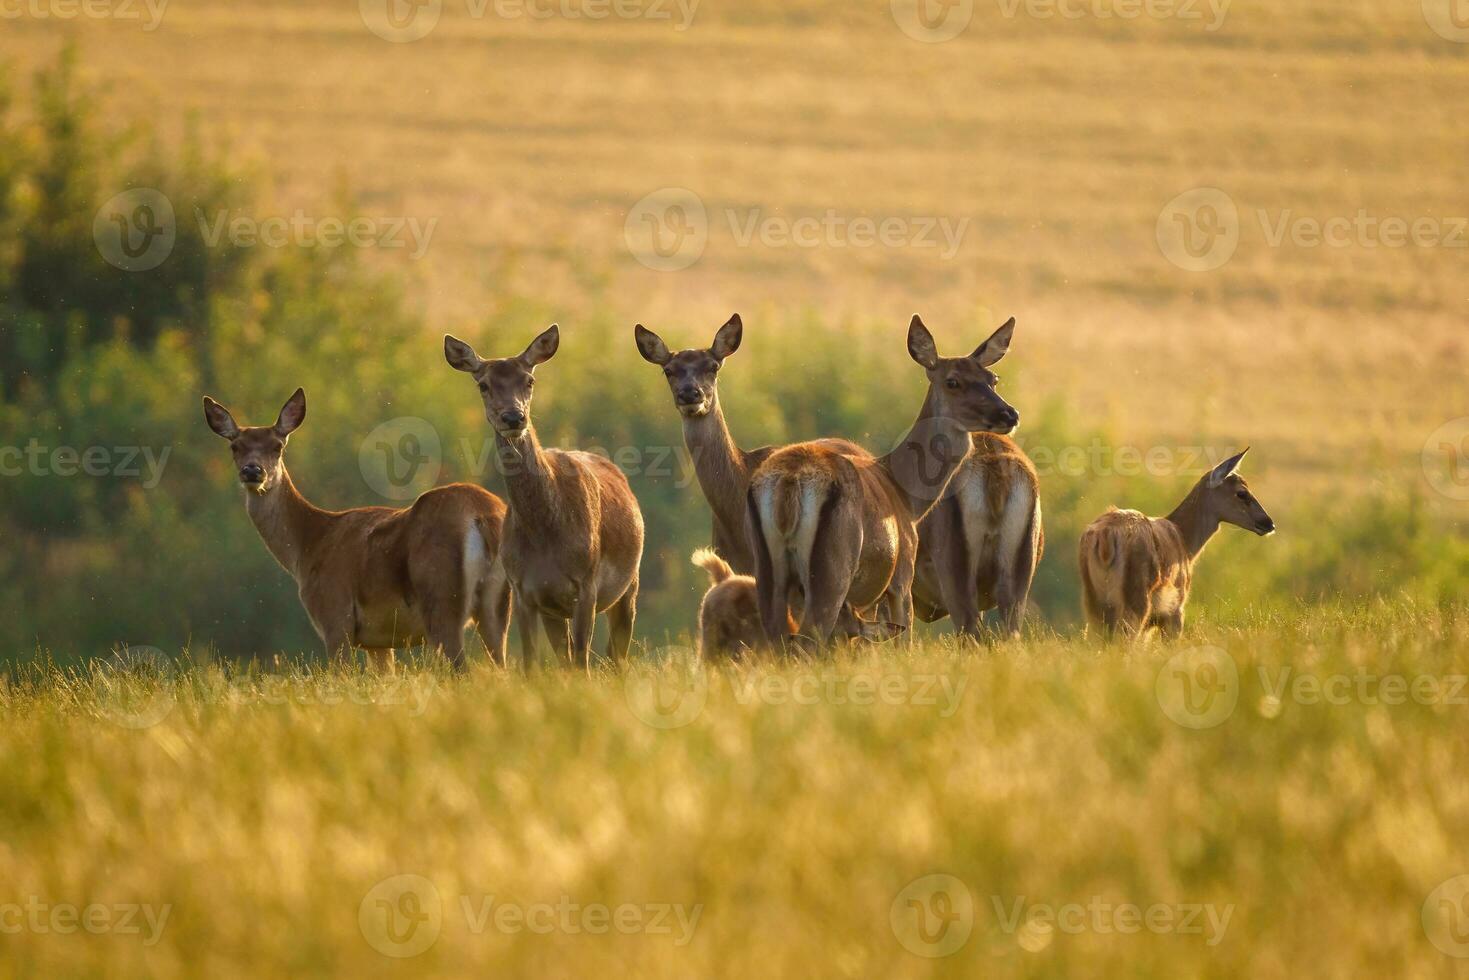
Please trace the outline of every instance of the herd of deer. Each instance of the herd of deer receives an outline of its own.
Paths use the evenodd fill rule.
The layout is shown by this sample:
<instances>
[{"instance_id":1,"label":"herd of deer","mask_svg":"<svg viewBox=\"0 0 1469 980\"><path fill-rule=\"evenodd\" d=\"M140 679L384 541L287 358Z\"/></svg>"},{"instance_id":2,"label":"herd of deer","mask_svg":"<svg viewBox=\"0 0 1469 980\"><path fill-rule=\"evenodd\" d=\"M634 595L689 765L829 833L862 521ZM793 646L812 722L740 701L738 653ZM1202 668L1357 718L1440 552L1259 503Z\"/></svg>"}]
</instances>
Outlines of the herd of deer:
<instances>
[{"instance_id":1,"label":"herd of deer","mask_svg":"<svg viewBox=\"0 0 1469 980\"><path fill-rule=\"evenodd\" d=\"M1044 543L1037 471L1010 436L1020 416L998 393L993 367L1008 351L1016 322L1011 319L966 357L942 357L921 318L912 318L907 352L926 373L929 388L912 428L891 453L878 457L842 438L742 451L730 435L718 400L717 374L742 341L738 314L717 331L712 346L674 352L641 324L634 329L638 349L667 379L713 520L712 546L692 558L712 578L697 620L702 656L888 638L910 631L915 614L928 623L949 616L959 634L979 638L982 612L996 608L1003 632L1018 634ZM391 667L394 649L427 643L463 667L465 624L475 623L492 657L504 667L512 605L525 669L535 664L537 621L555 652L586 669L596 613L608 615L610 660L624 661L634 629L644 531L640 508L623 473L603 455L542 448L529 418L537 367L556 355L560 331L553 325L516 356L487 360L452 335L443 342L448 365L474 377L505 476L508 504L479 486L459 483L427 491L406 509L371 507L335 512L316 508L297 491L284 464L284 447L307 413L304 391L297 389L270 427L240 427L225 406L205 396L205 417L212 430L229 441L250 517L269 550L298 583L301 600L330 657L361 648L381 667ZM1238 474L1243 452L1215 466L1166 519L1113 508L1088 527L1080 542L1080 566L1086 617L1109 636L1180 632L1196 559L1222 522L1268 536L1275 526Z\"/></svg>"}]
</instances>

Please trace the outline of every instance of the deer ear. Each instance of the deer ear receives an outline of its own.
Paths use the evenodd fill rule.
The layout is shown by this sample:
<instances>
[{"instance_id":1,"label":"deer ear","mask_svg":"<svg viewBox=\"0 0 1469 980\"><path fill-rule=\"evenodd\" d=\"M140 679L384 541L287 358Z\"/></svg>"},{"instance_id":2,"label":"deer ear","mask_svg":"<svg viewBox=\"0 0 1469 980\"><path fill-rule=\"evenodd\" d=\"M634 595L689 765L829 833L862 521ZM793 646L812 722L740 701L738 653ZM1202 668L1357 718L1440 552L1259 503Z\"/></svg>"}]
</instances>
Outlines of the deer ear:
<instances>
[{"instance_id":1,"label":"deer ear","mask_svg":"<svg viewBox=\"0 0 1469 980\"><path fill-rule=\"evenodd\" d=\"M203 399L206 422L216 434L231 441L240 434L239 427L229 411L222 405L207 395Z\"/></svg>"},{"instance_id":2,"label":"deer ear","mask_svg":"<svg viewBox=\"0 0 1469 980\"><path fill-rule=\"evenodd\" d=\"M553 323L549 328L537 337L520 356L521 360L528 368L532 368L552 358L559 347L559 326Z\"/></svg>"},{"instance_id":3,"label":"deer ear","mask_svg":"<svg viewBox=\"0 0 1469 980\"><path fill-rule=\"evenodd\" d=\"M722 361L738 350L742 340L743 325L740 315L736 312L726 324L719 329L709 351L716 359Z\"/></svg>"},{"instance_id":4,"label":"deer ear","mask_svg":"<svg viewBox=\"0 0 1469 980\"><path fill-rule=\"evenodd\" d=\"M274 426L274 432L283 438L287 437L303 423L306 416L306 399L303 389L298 388L282 409Z\"/></svg>"},{"instance_id":5,"label":"deer ear","mask_svg":"<svg viewBox=\"0 0 1469 980\"><path fill-rule=\"evenodd\" d=\"M449 365L457 370L473 374L485 363L468 343L446 334L444 338L444 351L446 360Z\"/></svg>"},{"instance_id":6,"label":"deer ear","mask_svg":"<svg viewBox=\"0 0 1469 980\"><path fill-rule=\"evenodd\" d=\"M983 367L989 367L1003 358L1008 351L1016 324L1016 320L1012 317L973 352L970 356Z\"/></svg>"},{"instance_id":7,"label":"deer ear","mask_svg":"<svg viewBox=\"0 0 1469 980\"><path fill-rule=\"evenodd\" d=\"M1216 488L1236 472L1249 448L1222 462L1211 471L1207 478L1207 484L1209 488Z\"/></svg>"},{"instance_id":8,"label":"deer ear","mask_svg":"<svg viewBox=\"0 0 1469 980\"><path fill-rule=\"evenodd\" d=\"M907 342L908 350L912 359L926 369L933 369L938 364L938 354L933 337L918 315L914 315L910 324Z\"/></svg>"},{"instance_id":9,"label":"deer ear","mask_svg":"<svg viewBox=\"0 0 1469 980\"><path fill-rule=\"evenodd\" d=\"M658 335L638 323L635 327L635 339L639 352L644 359L656 365L666 365L672 356L666 345Z\"/></svg>"}]
</instances>

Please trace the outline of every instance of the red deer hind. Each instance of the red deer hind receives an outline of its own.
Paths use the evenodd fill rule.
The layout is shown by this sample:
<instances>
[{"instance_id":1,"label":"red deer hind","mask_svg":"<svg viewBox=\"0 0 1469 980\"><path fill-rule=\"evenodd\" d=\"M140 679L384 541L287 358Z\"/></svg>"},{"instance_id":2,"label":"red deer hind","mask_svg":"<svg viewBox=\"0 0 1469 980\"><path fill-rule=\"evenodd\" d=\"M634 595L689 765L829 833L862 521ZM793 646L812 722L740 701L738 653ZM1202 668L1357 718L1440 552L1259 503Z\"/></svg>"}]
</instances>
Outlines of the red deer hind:
<instances>
[{"instance_id":1,"label":"red deer hind","mask_svg":"<svg viewBox=\"0 0 1469 980\"><path fill-rule=\"evenodd\" d=\"M1020 415L995 391L996 377L989 369L1007 352L1015 326L1012 318L967 357L940 358L931 334L916 315L909 326L908 353L925 371L929 387L915 424L893 452L881 458L855 457L816 442L782 448L764 461L752 477L747 497L748 527L755 556L761 618L768 642L779 647L787 639L786 622L792 589L798 587L805 596L800 635L820 645L831 641L845 605L864 610L883 600L897 626L911 630L913 611L911 590L917 544L916 523L933 507L972 448L972 431L1013 432Z\"/></svg>"},{"instance_id":2,"label":"red deer hind","mask_svg":"<svg viewBox=\"0 0 1469 980\"><path fill-rule=\"evenodd\" d=\"M464 666L463 631L467 622L475 621L492 658L504 663L510 592L495 565L506 507L499 499L476 485L455 484L426 491L409 508L367 507L337 512L316 508L296 489L283 460L288 440L306 418L305 392L298 388L270 427L240 427L225 407L206 395L203 408L209 428L229 442L249 516L272 555L297 582L303 605L330 658L361 647L381 667L391 667L394 649L424 643L442 650L456 669Z\"/></svg>"},{"instance_id":3,"label":"red deer hind","mask_svg":"<svg viewBox=\"0 0 1469 980\"><path fill-rule=\"evenodd\" d=\"M607 654L615 664L624 661L634 626L644 532L642 515L625 476L608 458L589 453L542 448L530 420L535 368L553 357L559 346L559 328L553 324L516 357L484 360L467 343L446 335L445 355L449 365L472 376L478 385L504 470L509 504L500 555L513 592L524 668L535 665L535 626L540 622L553 649L583 669L589 669L594 618L599 611L607 613L610 630Z\"/></svg>"},{"instance_id":4,"label":"red deer hind","mask_svg":"<svg viewBox=\"0 0 1469 980\"><path fill-rule=\"evenodd\" d=\"M1181 634L1195 565L1204 548L1223 522L1266 536L1275 533L1275 524L1237 472L1247 450L1220 463L1197 483L1183 502L1167 518L1150 518L1137 511L1111 509L1087 527L1080 541L1079 555L1084 609L1089 626L1100 627L1109 638L1120 632L1130 636L1144 636L1156 626L1168 637Z\"/></svg>"}]
</instances>

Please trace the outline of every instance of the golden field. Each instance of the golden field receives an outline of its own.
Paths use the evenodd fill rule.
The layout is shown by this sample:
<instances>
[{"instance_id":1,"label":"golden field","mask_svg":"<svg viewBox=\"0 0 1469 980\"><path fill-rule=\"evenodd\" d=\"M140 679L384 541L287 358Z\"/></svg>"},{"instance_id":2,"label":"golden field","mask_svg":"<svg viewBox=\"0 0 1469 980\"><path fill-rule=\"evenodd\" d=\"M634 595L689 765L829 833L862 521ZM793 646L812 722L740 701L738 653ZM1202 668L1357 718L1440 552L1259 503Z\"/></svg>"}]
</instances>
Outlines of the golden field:
<instances>
[{"instance_id":1,"label":"golden field","mask_svg":"<svg viewBox=\"0 0 1469 980\"><path fill-rule=\"evenodd\" d=\"M135 20L22 16L5 22L0 54L27 68L48 63L65 38L77 39L88 74L105 84L108 113L146 118L175 137L188 116L270 174L273 198L262 214L341 215L341 186L358 195L360 213L438 221L421 259L397 248L377 257L408 272L431 324L479 332L503 283L544 299L570 330L593 308L661 329L679 345L703 344L732 309L745 313L752 345L793 345L790 370L802 370L795 316L807 308L860 330L891 326L896 363L906 318L917 309L956 347L1013 313L1022 323L1013 366L1036 397L1057 395L1136 444L1219 441L1259 446L1257 464L1316 492L1383 479L1421 482L1415 458L1436 426L1464 414L1466 254L1452 219L1469 213L1460 180L1469 49L1435 33L1419 3L1191 3L1175 17L1126 16L1128 0L1070 0L1065 17L1043 3L978 2L965 31L946 43L920 43L904 33L887 1L696 3L690 19L670 0L633 3L646 17L571 18L578 0L445 1L430 34L408 44L379 39L354 3L181 1ZM708 212L708 243L695 265L676 273L646 268L632 256L623 230L630 210L646 196L669 186L694 191ZM1197 186L1223 189L1239 207L1238 251L1216 271L1187 272L1165 259L1157 234L1165 204ZM913 223L903 244L856 246L842 232L805 246L744 232L752 219L788 222L833 213L842 223L864 218L964 224L956 251ZM1281 221L1355 219L1436 220L1440 245L1387 247L1354 230L1337 246L1278 232Z\"/></svg>"}]
</instances>

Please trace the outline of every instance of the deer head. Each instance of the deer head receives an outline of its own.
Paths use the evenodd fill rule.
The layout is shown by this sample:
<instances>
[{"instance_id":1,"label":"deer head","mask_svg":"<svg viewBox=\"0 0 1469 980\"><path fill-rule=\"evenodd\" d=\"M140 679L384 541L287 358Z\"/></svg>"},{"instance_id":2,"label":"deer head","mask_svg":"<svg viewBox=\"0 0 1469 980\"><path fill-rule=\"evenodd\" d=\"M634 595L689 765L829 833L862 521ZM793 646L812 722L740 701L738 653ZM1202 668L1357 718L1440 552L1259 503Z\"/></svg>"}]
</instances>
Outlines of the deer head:
<instances>
[{"instance_id":1,"label":"deer head","mask_svg":"<svg viewBox=\"0 0 1469 980\"><path fill-rule=\"evenodd\" d=\"M222 404L207 396L203 398L206 422L215 433L228 440L241 483L246 489L258 494L266 494L281 484L285 476L284 453L289 437L303 422L306 414L306 402L304 391L298 388L282 409L274 425L266 427L240 427L231 414Z\"/></svg>"},{"instance_id":2,"label":"deer head","mask_svg":"<svg viewBox=\"0 0 1469 980\"><path fill-rule=\"evenodd\" d=\"M449 335L444 338L445 357L450 366L470 374L475 378L484 403L487 420L499 435L512 439L523 436L530 424L530 410L534 385L533 369L554 356L559 346L559 327L553 324L533 341L521 354L508 358L487 360L480 357L470 345Z\"/></svg>"},{"instance_id":3,"label":"deer head","mask_svg":"<svg viewBox=\"0 0 1469 980\"><path fill-rule=\"evenodd\" d=\"M635 336L638 349L645 360L662 367L677 408L686 418L698 418L708 414L714 405L718 373L724 360L739 348L742 337L742 320L736 313L717 332L709 349L692 349L672 353L658 335L639 324L635 326Z\"/></svg>"},{"instance_id":4,"label":"deer head","mask_svg":"<svg viewBox=\"0 0 1469 980\"><path fill-rule=\"evenodd\" d=\"M1199 488L1206 514L1222 523L1230 524L1263 536L1269 536L1277 530L1274 523L1237 471L1248 448L1218 465L1200 481Z\"/></svg>"},{"instance_id":5,"label":"deer head","mask_svg":"<svg viewBox=\"0 0 1469 980\"><path fill-rule=\"evenodd\" d=\"M1016 321L1011 318L967 357L945 358L938 355L934 338L916 314L911 321L908 337L908 349L912 359L925 369L930 383L929 397L934 416L951 420L972 432L1012 433L1019 425L1019 414L995 390L1000 378L988 369L1007 354Z\"/></svg>"}]
</instances>

